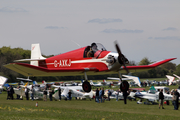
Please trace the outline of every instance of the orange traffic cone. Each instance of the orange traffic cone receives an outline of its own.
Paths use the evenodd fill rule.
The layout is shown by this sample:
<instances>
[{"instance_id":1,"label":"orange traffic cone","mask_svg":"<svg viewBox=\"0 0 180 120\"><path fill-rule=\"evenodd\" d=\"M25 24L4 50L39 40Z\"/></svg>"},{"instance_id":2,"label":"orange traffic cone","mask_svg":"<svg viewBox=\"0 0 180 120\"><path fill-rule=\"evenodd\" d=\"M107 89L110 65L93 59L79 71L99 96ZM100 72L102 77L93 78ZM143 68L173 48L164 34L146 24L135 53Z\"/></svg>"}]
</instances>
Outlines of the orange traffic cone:
<instances>
[{"instance_id":1,"label":"orange traffic cone","mask_svg":"<svg viewBox=\"0 0 180 120\"><path fill-rule=\"evenodd\" d=\"M36 102L36 107L38 107L38 102Z\"/></svg>"}]
</instances>

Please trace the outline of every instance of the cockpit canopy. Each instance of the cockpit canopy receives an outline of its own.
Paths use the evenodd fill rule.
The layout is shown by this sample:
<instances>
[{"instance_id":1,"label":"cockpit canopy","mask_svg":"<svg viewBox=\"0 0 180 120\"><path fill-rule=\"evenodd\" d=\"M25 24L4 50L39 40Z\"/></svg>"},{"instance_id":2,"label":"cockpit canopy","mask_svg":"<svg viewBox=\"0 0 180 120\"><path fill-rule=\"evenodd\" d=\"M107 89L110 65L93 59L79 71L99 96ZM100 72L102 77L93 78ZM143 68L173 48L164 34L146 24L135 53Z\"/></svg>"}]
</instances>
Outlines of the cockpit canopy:
<instances>
[{"instance_id":1,"label":"cockpit canopy","mask_svg":"<svg viewBox=\"0 0 180 120\"><path fill-rule=\"evenodd\" d=\"M100 43L92 43L91 46L87 46L85 49L83 58L84 56L84 58L89 57L94 57L94 54L98 51L106 51L105 47ZM88 55L88 53L91 53L91 56Z\"/></svg>"}]
</instances>

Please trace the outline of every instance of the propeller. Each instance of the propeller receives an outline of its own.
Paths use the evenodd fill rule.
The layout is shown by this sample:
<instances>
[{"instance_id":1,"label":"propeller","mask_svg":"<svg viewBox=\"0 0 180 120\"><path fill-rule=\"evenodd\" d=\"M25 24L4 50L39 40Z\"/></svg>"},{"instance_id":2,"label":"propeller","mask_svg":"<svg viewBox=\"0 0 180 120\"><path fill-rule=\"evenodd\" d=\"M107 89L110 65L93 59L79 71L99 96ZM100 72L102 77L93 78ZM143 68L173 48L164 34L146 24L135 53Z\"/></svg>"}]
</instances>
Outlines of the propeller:
<instances>
[{"instance_id":1,"label":"propeller","mask_svg":"<svg viewBox=\"0 0 180 120\"><path fill-rule=\"evenodd\" d=\"M127 73L128 74L129 74L129 70L127 69L126 64L130 63L129 62L127 58L123 55L117 42L117 40L114 42L115 46L115 47L119 55L118 56L118 60L121 65L122 63Z\"/></svg>"}]
</instances>

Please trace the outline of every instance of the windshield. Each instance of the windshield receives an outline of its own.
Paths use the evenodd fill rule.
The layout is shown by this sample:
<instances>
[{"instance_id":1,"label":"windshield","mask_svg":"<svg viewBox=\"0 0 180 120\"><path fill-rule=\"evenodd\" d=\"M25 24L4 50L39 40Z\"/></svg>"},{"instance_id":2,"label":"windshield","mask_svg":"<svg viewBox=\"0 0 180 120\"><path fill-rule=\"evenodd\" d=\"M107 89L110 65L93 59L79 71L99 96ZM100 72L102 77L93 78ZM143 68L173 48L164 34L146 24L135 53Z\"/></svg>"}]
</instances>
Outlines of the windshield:
<instances>
[{"instance_id":1,"label":"windshield","mask_svg":"<svg viewBox=\"0 0 180 120\"><path fill-rule=\"evenodd\" d=\"M99 50L104 51L106 51L105 47L100 43L96 43L96 44L92 46L92 49L94 53Z\"/></svg>"}]
</instances>

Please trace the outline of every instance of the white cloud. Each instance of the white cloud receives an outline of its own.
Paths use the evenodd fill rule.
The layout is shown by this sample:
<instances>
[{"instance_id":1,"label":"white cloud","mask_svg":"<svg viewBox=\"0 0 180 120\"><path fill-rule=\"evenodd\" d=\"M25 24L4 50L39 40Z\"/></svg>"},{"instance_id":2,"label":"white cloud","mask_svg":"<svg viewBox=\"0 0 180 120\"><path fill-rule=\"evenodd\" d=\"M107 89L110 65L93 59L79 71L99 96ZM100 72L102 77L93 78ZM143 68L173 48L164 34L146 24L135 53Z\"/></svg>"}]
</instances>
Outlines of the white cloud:
<instances>
[{"instance_id":1,"label":"white cloud","mask_svg":"<svg viewBox=\"0 0 180 120\"><path fill-rule=\"evenodd\" d=\"M121 29L123 30L119 29L106 29L101 32L108 33L143 33L143 30L133 30Z\"/></svg>"},{"instance_id":2,"label":"white cloud","mask_svg":"<svg viewBox=\"0 0 180 120\"><path fill-rule=\"evenodd\" d=\"M104 24L109 23L122 22L122 19L111 19L113 18L105 19L107 18L102 19L96 18L98 19L93 19L88 21L88 23L95 23Z\"/></svg>"},{"instance_id":3,"label":"white cloud","mask_svg":"<svg viewBox=\"0 0 180 120\"><path fill-rule=\"evenodd\" d=\"M167 36L165 37L153 37L155 38L149 37L149 38L157 40L180 40L180 37L174 36Z\"/></svg>"},{"instance_id":4,"label":"white cloud","mask_svg":"<svg viewBox=\"0 0 180 120\"><path fill-rule=\"evenodd\" d=\"M177 28L172 27L168 27L168 28L163 29L163 31L177 31Z\"/></svg>"}]
</instances>

